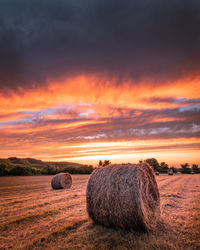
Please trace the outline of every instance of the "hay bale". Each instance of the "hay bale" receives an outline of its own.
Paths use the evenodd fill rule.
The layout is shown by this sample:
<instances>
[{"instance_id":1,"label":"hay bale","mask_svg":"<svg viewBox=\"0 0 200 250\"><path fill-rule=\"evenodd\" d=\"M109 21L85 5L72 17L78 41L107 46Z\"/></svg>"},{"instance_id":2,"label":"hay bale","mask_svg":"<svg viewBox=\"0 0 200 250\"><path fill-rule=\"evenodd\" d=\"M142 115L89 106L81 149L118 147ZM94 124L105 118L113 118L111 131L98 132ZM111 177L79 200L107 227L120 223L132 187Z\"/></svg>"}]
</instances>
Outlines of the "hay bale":
<instances>
[{"instance_id":1,"label":"hay bale","mask_svg":"<svg viewBox=\"0 0 200 250\"><path fill-rule=\"evenodd\" d=\"M87 200L87 210L90 217L96 224L100 224L105 226L126 229L133 229L143 231L148 231L155 228L160 214L160 197L158 189L153 170L146 162L141 164L134 164L112 165L95 170L90 177L87 186L86 198Z\"/></svg>"},{"instance_id":2,"label":"hay bale","mask_svg":"<svg viewBox=\"0 0 200 250\"><path fill-rule=\"evenodd\" d=\"M154 173L158 176L159 176L159 172L157 171Z\"/></svg>"},{"instance_id":3,"label":"hay bale","mask_svg":"<svg viewBox=\"0 0 200 250\"><path fill-rule=\"evenodd\" d=\"M51 185L53 189L69 189L71 187L72 183L72 178L70 174L68 173L61 173L57 174L53 177L51 181Z\"/></svg>"},{"instance_id":4,"label":"hay bale","mask_svg":"<svg viewBox=\"0 0 200 250\"><path fill-rule=\"evenodd\" d=\"M173 169L168 169L168 175L173 175Z\"/></svg>"}]
</instances>

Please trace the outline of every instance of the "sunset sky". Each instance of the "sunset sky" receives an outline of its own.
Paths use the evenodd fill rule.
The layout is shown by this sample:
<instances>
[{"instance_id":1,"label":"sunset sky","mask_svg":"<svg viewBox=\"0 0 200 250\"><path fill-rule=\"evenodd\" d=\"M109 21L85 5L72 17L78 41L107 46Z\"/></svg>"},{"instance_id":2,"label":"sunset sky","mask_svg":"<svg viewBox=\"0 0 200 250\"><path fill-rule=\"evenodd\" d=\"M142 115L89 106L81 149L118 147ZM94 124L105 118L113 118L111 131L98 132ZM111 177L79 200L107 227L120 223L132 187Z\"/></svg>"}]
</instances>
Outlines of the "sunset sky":
<instances>
[{"instance_id":1,"label":"sunset sky","mask_svg":"<svg viewBox=\"0 0 200 250\"><path fill-rule=\"evenodd\" d=\"M170 0L166 1L156 0L105 0L0 0L0 158L15 157L32 157L44 160L57 161L68 161L97 164L99 160L109 159L112 163L131 162L153 157L172 165L188 162L200 164L200 0Z\"/></svg>"}]
</instances>

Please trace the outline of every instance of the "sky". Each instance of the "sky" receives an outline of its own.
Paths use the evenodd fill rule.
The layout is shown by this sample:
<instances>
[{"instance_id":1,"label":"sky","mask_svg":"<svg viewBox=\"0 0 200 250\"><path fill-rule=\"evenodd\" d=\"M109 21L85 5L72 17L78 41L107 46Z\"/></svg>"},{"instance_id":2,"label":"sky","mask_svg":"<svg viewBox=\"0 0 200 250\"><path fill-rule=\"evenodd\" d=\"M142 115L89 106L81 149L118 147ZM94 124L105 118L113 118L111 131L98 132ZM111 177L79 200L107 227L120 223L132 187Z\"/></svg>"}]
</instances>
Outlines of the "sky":
<instances>
[{"instance_id":1,"label":"sky","mask_svg":"<svg viewBox=\"0 0 200 250\"><path fill-rule=\"evenodd\" d=\"M154 0L129 0L125 1L113 0L17 0L0 0L0 158L15 157L33 157L48 161L68 161L91 164L97 164L99 160L109 159L112 163L135 162L149 158L154 158L172 165L176 165L187 162L200 164L200 13L200 2L196 0L170 0L166 1Z\"/></svg>"}]
</instances>

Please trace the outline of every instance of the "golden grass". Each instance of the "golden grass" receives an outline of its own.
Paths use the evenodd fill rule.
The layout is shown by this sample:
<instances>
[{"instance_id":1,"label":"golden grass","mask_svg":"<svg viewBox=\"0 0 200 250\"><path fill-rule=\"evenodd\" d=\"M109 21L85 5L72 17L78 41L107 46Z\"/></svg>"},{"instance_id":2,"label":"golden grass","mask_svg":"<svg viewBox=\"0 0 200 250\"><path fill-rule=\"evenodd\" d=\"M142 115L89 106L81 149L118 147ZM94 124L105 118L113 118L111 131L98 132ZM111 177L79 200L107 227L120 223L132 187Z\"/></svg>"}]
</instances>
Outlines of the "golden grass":
<instances>
[{"instance_id":1,"label":"golden grass","mask_svg":"<svg viewBox=\"0 0 200 250\"><path fill-rule=\"evenodd\" d=\"M52 176L16 177L0 177L0 249L69 249L198 249L200 245L199 237L200 233L200 175L173 175L175 176L161 175L156 177L161 195L161 216L162 220L158 229L153 232L148 234L135 232L135 231L130 232L97 226L90 221L86 212L85 191L87 182L89 175L74 175L72 188L68 190L52 190L50 184Z\"/></svg>"}]
</instances>

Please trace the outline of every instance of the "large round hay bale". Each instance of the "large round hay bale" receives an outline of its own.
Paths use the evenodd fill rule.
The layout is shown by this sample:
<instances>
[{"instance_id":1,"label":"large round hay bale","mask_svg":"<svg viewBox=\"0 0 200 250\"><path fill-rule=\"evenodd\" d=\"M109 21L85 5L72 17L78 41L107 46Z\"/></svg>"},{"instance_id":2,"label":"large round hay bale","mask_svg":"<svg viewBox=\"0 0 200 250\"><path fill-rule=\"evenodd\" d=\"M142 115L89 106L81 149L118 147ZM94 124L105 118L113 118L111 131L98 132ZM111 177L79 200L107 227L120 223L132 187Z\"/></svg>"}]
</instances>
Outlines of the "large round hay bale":
<instances>
[{"instance_id":1,"label":"large round hay bale","mask_svg":"<svg viewBox=\"0 0 200 250\"><path fill-rule=\"evenodd\" d=\"M94 222L108 227L113 227L125 229L133 229L143 231L148 231L155 228L160 214L160 197L158 189L153 170L146 162L141 164L132 164L112 165L100 168L93 172L88 182L86 195L87 203L87 210L89 215Z\"/></svg>"},{"instance_id":2,"label":"large round hay bale","mask_svg":"<svg viewBox=\"0 0 200 250\"><path fill-rule=\"evenodd\" d=\"M61 173L57 174L53 177L51 181L51 185L53 189L69 189L71 187L72 183L72 178L70 174L68 173Z\"/></svg>"}]
</instances>

